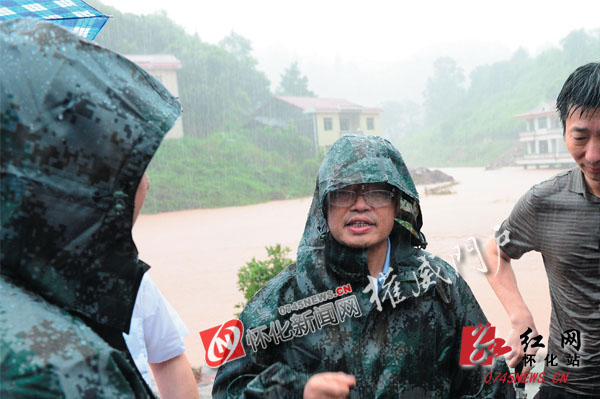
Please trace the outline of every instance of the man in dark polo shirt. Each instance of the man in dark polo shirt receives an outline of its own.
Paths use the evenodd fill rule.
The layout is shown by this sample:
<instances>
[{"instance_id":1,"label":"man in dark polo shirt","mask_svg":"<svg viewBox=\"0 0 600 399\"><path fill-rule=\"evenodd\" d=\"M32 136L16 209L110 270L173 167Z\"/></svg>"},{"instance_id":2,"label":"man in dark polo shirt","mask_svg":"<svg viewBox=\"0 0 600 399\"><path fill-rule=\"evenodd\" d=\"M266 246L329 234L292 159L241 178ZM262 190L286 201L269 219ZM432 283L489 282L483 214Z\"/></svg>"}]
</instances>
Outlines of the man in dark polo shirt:
<instances>
[{"instance_id":1,"label":"man in dark polo shirt","mask_svg":"<svg viewBox=\"0 0 600 399\"><path fill-rule=\"evenodd\" d=\"M536 398L545 399L600 398L600 63L590 63L576 69L565 82L557 100L557 108L563 125L565 144L578 166L534 186L520 198L509 217L503 222L494 239L487 243L484 256L490 269L487 278L508 314L512 326L507 343L514 349L506 357L514 368L523 357L523 344L529 342L528 355L538 350L529 339L538 335L531 312L520 294L510 260L519 258L526 252L533 250L541 252L548 277L552 307L549 337L545 362L545 379ZM551 378L558 372L568 373L567 383L554 383Z\"/></svg>"}]
</instances>

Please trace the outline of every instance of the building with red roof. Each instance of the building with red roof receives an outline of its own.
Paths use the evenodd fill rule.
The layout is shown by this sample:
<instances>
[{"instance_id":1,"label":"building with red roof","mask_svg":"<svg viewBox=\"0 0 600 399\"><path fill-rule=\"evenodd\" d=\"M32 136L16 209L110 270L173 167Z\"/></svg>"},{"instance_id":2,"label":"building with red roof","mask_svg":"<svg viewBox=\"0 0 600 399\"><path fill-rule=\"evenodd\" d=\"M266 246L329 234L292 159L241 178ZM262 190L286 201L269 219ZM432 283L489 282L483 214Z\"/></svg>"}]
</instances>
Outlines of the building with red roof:
<instances>
[{"instance_id":1,"label":"building with red roof","mask_svg":"<svg viewBox=\"0 0 600 399\"><path fill-rule=\"evenodd\" d=\"M315 148L322 147L328 148L340 137L345 134L381 135L380 113L382 109L365 107L343 99L307 97L275 96L260 108L246 125L248 127L258 126L287 127L293 127L298 133L307 137L315 144Z\"/></svg>"}]
</instances>

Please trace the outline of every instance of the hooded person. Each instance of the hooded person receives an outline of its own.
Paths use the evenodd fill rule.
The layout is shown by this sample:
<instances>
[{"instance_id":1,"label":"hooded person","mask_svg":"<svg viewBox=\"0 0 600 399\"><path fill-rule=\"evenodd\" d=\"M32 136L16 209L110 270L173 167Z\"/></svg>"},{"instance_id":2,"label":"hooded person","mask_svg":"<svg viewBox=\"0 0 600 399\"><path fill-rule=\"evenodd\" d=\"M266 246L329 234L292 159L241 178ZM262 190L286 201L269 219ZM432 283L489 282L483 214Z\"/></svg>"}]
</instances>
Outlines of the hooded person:
<instances>
[{"instance_id":1,"label":"hooded person","mask_svg":"<svg viewBox=\"0 0 600 399\"><path fill-rule=\"evenodd\" d=\"M0 397L116 398L153 396L127 354L121 332L128 332L133 306L142 276L149 267L139 260L131 234L135 194L147 166L164 136L175 122L181 111L179 103L162 85L140 68L120 55L91 43L51 23L25 19L0 23L0 45L3 54L0 67L1 145L1 227L0 318L1 372Z\"/></svg>"},{"instance_id":2,"label":"hooded person","mask_svg":"<svg viewBox=\"0 0 600 399\"><path fill-rule=\"evenodd\" d=\"M336 141L327 154L321 166L312 203L298 251L297 261L275 277L252 298L240 316L245 332L243 343L246 356L228 362L221 366L216 376L213 392L215 398L426 398L512 398L515 394L511 384L485 384L484 377L492 368L459 366L462 327L485 325L487 320L465 281L444 261L418 248L427 245L421 230L422 220L417 191L399 152L387 141L379 137L346 135ZM509 372L502 358L496 359L495 372Z\"/></svg>"}]
</instances>

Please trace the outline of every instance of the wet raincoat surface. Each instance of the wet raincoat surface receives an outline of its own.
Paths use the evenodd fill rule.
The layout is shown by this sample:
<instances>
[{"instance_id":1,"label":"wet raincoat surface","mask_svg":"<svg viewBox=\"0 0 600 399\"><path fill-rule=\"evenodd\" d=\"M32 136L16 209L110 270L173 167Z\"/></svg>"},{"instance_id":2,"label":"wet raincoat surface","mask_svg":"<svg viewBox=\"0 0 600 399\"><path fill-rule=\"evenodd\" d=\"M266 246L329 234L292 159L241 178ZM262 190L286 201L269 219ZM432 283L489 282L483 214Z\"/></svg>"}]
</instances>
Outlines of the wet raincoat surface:
<instances>
[{"instance_id":1,"label":"wet raincoat surface","mask_svg":"<svg viewBox=\"0 0 600 399\"><path fill-rule=\"evenodd\" d=\"M400 154L390 143L378 137L344 136L333 145L322 164L304 233L298 251L297 261L274 278L250 300L240 318L245 329L244 346L246 356L221 366L215 380L212 396L219 398L301 398L308 378L319 372L342 371L355 376L357 385L350 390L350 398L513 398L514 392L511 384L484 384L483 377L487 371L508 371L503 360L496 362L496 368L461 368L459 362L462 327L486 324L486 318L466 283L447 263L416 247L427 244L420 230L422 221L416 189ZM328 193L350 184L384 182L401 190L400 211L391 235L390 273L376 296L368 276L366 250L346 247L336 242L327 229L325 200ZM318 295L351 284L352 291L332 300L332 295Z\"/></svg>"},{"instance_id":2,"label":"wet raincoat surface","mask_svg":"<svg viewBox=\"0 0 600 399\"><path fill-rule=\"evenodd\" d=\"M0 45L3 59L0 64L1 148L1 212L0 327L1 367L0 397L73 398L111 398L152 396L123 350L122 332L128 330L138 287L147 266L138 260L131 233L135 193L143 173L161 141L180 113L180 104L161 84L127 59L83 39L53 24L31 20L14 20L0 24Z\"/></svg>"}]
</instances>

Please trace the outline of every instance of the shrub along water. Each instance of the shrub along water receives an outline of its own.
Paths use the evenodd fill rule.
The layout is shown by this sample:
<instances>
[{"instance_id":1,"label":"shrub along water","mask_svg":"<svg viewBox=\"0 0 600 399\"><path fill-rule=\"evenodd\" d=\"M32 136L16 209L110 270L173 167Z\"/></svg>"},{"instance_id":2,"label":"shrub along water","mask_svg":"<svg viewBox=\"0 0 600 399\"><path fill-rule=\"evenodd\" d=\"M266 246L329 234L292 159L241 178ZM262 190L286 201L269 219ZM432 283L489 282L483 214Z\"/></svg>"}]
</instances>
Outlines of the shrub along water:
<instances>
[{"instance_id":1,"label":"shrub along water","mask_svg":"<svg viewBox=\"0 0 600 399\"><path fill-rule=\"evenodd\" d=\"M242 310L246 306L249 301L266 283L294 261L293 259L287 257L290 251L290 247L282 247L279 243L273 246L267 246L266 248L268 259L263 261L258 260L254 257L238 270L238 288L244 295L244 302L238 303L235 307ZM236 315L239 317L239 313Z\"/></svg>"}]
</instances>

